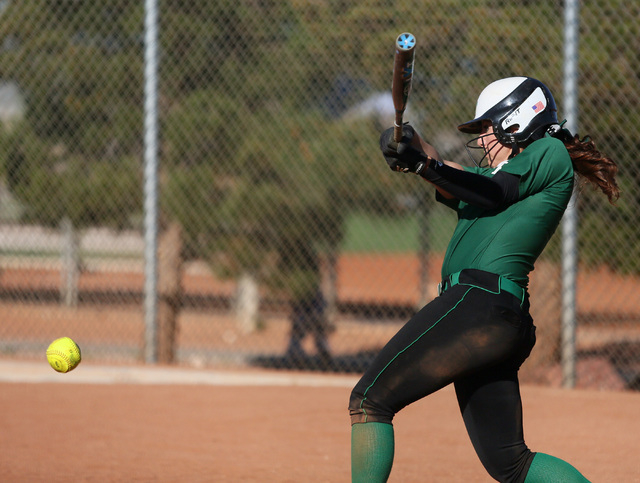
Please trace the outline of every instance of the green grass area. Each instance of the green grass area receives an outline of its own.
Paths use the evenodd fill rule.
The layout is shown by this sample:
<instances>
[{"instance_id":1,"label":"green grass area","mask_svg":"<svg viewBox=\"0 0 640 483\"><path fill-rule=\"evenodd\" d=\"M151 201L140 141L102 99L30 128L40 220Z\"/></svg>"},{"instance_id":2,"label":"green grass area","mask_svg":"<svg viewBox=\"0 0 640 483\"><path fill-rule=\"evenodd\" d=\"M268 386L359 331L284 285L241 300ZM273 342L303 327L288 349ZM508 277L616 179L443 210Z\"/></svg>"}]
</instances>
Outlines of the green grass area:
<instances>
[{"instance_id":1,"label":"green grass area","mask_svg":"<svg viewBox=\"0 0 640 483\"><path fill-rule=\"evenodd\" d=\"M420 221L418 216L413 214L400 217L378 216L360 213L355 213L347 217L345 236L341 249L347 252L414 252L418 250L420 234ZM448 242L456 222L455 214L445 208L435 207L426 220L429 242L431 246L430 251L444 251Z\"/></svg>"}]
</instances>

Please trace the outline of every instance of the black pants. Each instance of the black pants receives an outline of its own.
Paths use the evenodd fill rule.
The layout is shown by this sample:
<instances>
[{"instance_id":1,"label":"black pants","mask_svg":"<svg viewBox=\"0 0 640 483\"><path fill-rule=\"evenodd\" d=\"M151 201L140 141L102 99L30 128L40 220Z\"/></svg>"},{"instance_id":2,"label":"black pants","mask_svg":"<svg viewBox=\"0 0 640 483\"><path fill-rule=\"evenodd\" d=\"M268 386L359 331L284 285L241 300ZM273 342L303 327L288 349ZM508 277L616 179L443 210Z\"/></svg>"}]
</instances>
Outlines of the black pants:
<instances>
[{"instance_id":1,"label":"black pants","mask_svg":"<svg viewBox=\"0 0 640 483\"><path fill-rule=\"evenodd\" d=\"M477 270L462 271L459 282L420 310L386 345L352 391L349 407L352 423L379 422L391 423L394 415L404 407L454 382L459 406L470 438L481 461L491 476L500 481L523 481L534 454L525 446L522 423L522 409L517 372L535 344L535 328L528 311L528 300L522 301L507 292L498 293L498 276Z\"/></svg>"},{"instance_id":2,"label":"black pants","mask_svg":"<svg viewBox=\"0 0 640 483\"><path fill-rule=\"evenodd\" d=\"M318 354L322 358L328 360L330 356L328 340L328 323L326 313L326 302L321 291L317 290L311 297L305 299L293 301L291 305L291 319L292 323L291 330L287 352L287 356L294 359L293 362L299 362L295 359L303 359L305 355L302 345L303 340L307 334L313 336Z\"/></svg>"},{"instance_id":3,"label":"black pants","mask_svg":"<svg viewBox=\"0 0 640 483\"><path fill-rule=\"evenodd\" d=\"M291 318L292 322L291 335L292 338L303 339L305 335L310 334L317 338L326 338L327 334L326 308L327 304L321 291L317 290L313 295L305 299L293 301L291 304Z\"/></svg>"}]
</instances>

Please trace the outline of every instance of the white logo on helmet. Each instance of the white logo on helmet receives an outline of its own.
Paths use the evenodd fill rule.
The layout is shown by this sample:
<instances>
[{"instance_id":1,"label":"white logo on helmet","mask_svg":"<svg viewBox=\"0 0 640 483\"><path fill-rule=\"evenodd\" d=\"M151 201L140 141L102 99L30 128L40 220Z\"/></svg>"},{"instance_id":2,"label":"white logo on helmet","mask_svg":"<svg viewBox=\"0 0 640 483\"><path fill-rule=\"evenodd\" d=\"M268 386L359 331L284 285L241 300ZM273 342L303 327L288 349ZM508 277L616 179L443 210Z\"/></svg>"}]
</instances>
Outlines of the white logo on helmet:
<instances>
[{"instance_id":1,"label":"white logo on helmet","mask_svg":"<svg viewBox=\"0 0 640 483\"><path fill-rule=\"evenodd\" d=\"M502 121L501 126L506 132L511 125L518 125L518 132L519 132L526 128L533 119L537 115L545 110L547 106L547 100L542 89L538 86L526 100Z\"/></svg>"}]
</instances>

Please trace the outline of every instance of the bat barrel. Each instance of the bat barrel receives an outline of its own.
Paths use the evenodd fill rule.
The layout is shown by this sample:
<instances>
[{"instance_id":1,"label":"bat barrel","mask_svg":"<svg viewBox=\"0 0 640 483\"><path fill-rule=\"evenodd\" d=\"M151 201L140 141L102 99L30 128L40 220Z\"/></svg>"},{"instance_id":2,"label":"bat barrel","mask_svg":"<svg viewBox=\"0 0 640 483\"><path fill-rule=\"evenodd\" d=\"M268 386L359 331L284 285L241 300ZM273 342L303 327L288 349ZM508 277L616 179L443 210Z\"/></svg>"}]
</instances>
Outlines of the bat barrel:
<instances>
[{"instance_id":1,"label":"bat barrel","mask_svg":"<svg viewBox=\"0 0 640 483\"><path fill-rule=\"evenodd\" d=\"M396 142L399 142L402 136L403 115L405 110L412 82L414 58L416 40L412 33L405 32L398 36L395 43L396 48L394 66L392 88L392 97L396 113L394 127L394 138Z\"/></svg>"}]
</instances>

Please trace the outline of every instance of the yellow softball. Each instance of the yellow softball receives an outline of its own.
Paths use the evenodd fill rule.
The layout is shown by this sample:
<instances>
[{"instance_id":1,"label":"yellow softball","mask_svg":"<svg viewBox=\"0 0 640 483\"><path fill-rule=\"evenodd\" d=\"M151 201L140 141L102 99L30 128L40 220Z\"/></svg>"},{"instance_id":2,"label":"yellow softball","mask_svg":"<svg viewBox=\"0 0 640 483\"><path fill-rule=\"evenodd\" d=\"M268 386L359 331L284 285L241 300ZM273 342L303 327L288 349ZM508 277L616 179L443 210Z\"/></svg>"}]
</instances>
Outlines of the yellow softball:
<instances>
[{"instance_id":1,"label":"yellow softball","mask_svg":"<svg viewBox=\"0 0 640 483\"><path fill-rule=\"evenodd\" d=\"M74 369L81 361L81 352L79 347L70 337L63 337L53 341L46 350L46 356L48 361L52 368L58 372L65 373Z\"/></svg>"}]
</instances>

